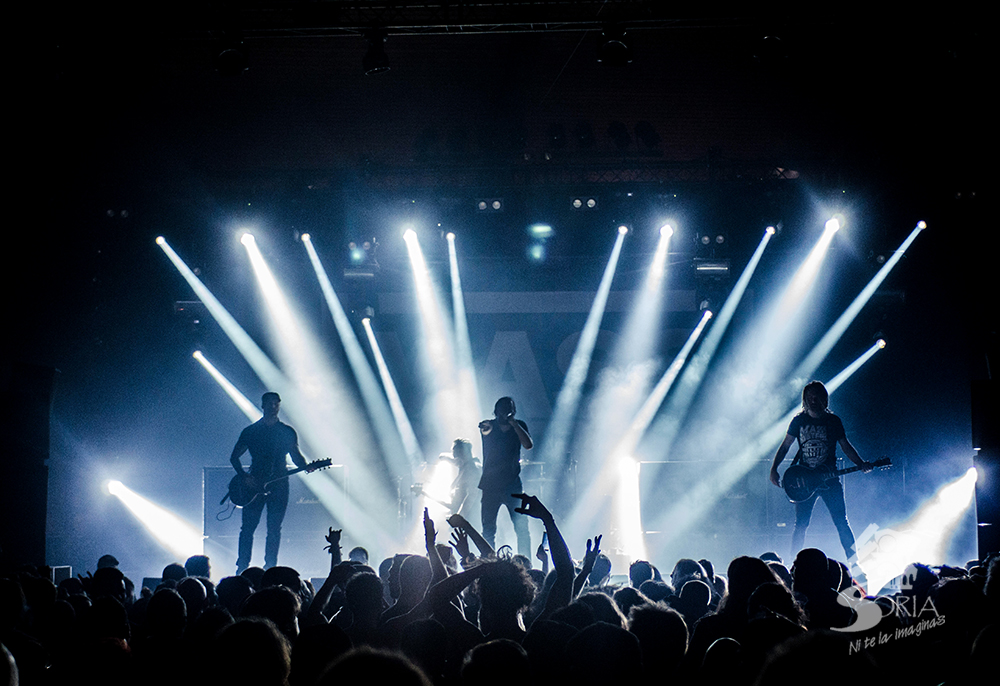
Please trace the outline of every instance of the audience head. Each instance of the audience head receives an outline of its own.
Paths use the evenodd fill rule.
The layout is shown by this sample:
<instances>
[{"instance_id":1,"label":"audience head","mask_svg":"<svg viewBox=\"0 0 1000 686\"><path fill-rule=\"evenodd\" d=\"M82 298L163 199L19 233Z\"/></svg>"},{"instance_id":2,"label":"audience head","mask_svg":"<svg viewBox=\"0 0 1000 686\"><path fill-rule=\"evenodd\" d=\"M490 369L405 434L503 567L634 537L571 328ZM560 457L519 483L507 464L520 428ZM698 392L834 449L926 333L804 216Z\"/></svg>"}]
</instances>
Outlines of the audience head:
<instances>
[{"instance_id":1,"label":"audience head","mask_svg":"<svg viewBox=\"0 0 1000 686\"><path fill-rule=\"evenodd\" d=\"M401 654L367 647L360 647L352 650L329 666L317 682L317 686L341 686L345 684L390 684L394 686L432 686L430 679L415 665Z\"/></svg>"},{"instance_id":2,"label":"audience head","mask_svg":"<svg viewBox=\"0 0 1000 686\"><path fill-rule=\"evenodd\" d=\"M97 565L97 569L102 569L106 567L118 567L119 562L112 554L106 554L101 556L98 560Z\"/></svg>"},{"instance_id":3,"label":"audience head","mask_svg":"<svg viewBox=\"0 0 1000 686\"><path fill-rule=\"evenodd\" d=\"M480 616L480 624L487 635L493 630L512 621L530 604L534 596L534 584L524 568L511 561L501 560L489 564L488 568L483 572L478 581L479 595L481 603Z\"/></svg>"},{"instance_id":4,"label":"audience head","mask_svg":"<svg viewBox=\"0 0 1000 686\"><path fill-rule=\"evenodd\" d=\"M277 585L262 589L252 594L243 604L241 613L243 617L261 617L269 620L292 642L298 634L298 615L301 609L301 603L298 595L283 585Z\"/></svg>"},{"instance_id":5,"label":"audience head","mask_svg":"<svg viewBox=\"0 0 1000 686\"><path fill-rule=\"evenodd\" d=\"M527 653L517 642L507 639L497 639L479 645L470 650L465 657L461 671L462 684L481 686L506 686L524 681L529 669Z\"/></svg>"},{"instance_id":6,"label":"audience head","mask_svg":"<svg viewBox=\"0 0 1000 686\"><path fill-rule=\"evenodd\" d=\"M356 562L367 566L369 563L369 555L367 550L364 547L358 546L349 551L348 558L351 562Z\"/></svg>"},{"instance_id":7,"label":"audience head","mask_svg":"<svg viewBox=\"0 0 1000 686\"><path fill-rule=\"evenodd\" d=\"M193 555L187 559L184 565L187 575L190 576L209 578L211 577L211 567L209 557L204 555Z\"/></svg>"},{"instance_id":8,"label":"audience head","mask_svg":"<svg viewBox=\"0 0 1000 686\"><path fill-rule=\"evenodd\" d=\"M289 639L270 621L260 617L242 618L221 630L212 645L208 683L256 684L262 686L286 686L291 668L291 653Z\"/></svg>"},{"instance_id":9,"label":"audience head","mask_svg":"<svg viewBox=\"0 0 1000 686\"><path fill-rule=\"evenodd\" d=\"M254 592L250 580L243 576L232 576L221 579L216 589L219 601L234 617L239 616L242 603Z\"/></svg>"},{"instance_id":10,"label":"audience head","mask_svg":"<svg viewBox=\"0 0 1000 686\"><path fill-rule=\"evenodd\" d=\"M162 574L162 578L164 581L171 580L177 582L186 577L187 576L187 572L184 566L178 563L171 563L164 568Z\"/></svg>"},{"instance_id":11,"label":"audience head","mask_svg":"<svg viewBox=\"0 0 1000 686\"><path fill-rule=\"evenodd\" d=\"M654 575L653 570L653 566L648 561L638 560L630 564L629 572L630 585L639 589L643 582L653 579Z\"/></svg>"}]
</instances>

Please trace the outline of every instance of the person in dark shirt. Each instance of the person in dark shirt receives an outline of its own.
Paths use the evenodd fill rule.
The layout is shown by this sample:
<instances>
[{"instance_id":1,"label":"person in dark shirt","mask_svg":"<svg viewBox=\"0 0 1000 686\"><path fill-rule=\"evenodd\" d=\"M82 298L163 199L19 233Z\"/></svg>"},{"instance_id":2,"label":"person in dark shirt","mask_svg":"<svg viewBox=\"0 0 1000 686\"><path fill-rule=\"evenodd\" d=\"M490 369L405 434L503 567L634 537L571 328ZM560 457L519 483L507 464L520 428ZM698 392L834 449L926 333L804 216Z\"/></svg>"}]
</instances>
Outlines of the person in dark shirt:
<instances>
[{"instance_id":1,"label":"person in dark shirt","mask_svg":"<svg viewBox=\"0 0 1000 686\"><path fill-rule=\"evenodd\" d=\"M792 464L801 465L810 469L836 469L836 445L840 445L845 455L853 462L867 471L871 471L871 465L860 457L857 451L847 438L841 419L828 410L829 395L825 386L820 381L812 381L804 387L802 397L803 410L792 419L784 439L776 452L770 472L770 480L776 487L781 485L778 467L786 456L793 442L798 441L799 451ZM793 556L803 548L806 532L817 497L822 497L836 527L847 558L854 554L855 539L846 515L846 508L843 489L839 479L835 478L826 482L827 488L819 490L803 501L795 503L796 521L792 539Z\"/></svg>"},{"instance_id":2,"label":"person in dark shirt","mask_svg":"<svg viewBox=\"0 0 1000 686\"><path fill-rule=\"evenodd\" d=\"M251 488L262 488L268 481L279 479L270 485L266 494L259 495L243 507L237 566L237 576L250 565L254 534L266 505L267 511L267 536L265 546L265 569L276 566L281 534L281 527L287 507L289 495L288 479L282 478L287 471L286 456L290 455L296 466L305 468L308 464L299 449L295 430L278 419L281 398L277 393L269 392L262 396L263 417L242 431L229 460L238 474L246 476ZM251 456L249 474L245 471L240 459L247 450Z\"/></svg>"},{"instance_id":3,"label":"person in dark shirt","mask_svg":"<svg viewBox=\"0 0 1000 686\"><path fill-rule=\"evenodd\" d=\"M479 425L483 442L483 472L478 487L482 491L481 512L483 538L495 549L496 520L501 506L507 506L518 539L518 553L531 559L530 534L525 516L514 511L520 506L520 500L512 495L523 492L520 476L520 448L527 450L534 446L525 422L513 418L517 408L512 398L503 396L496 403L494 409L494 419L481 421Z\"/></svg>"}]
</instances>

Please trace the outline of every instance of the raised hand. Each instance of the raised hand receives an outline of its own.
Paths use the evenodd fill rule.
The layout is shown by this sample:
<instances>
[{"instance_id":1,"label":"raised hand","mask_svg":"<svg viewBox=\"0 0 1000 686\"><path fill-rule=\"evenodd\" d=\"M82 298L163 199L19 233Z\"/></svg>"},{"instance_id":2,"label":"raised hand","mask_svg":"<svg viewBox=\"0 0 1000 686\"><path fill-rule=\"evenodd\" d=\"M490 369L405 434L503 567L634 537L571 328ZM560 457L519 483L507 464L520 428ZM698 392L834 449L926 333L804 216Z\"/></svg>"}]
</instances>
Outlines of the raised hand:
<instances>
[{"instance_id":1,"label":"raised hand","mask_svg":"<svg viewBox=\"0 0 1000 686\"><path fill-rule=\"evenodd\" d=\"M593 540L593 548L591 545L591 539L587 539L586 552L584 560L584 567L588 566L592 569L600 553L600 544L602 539L602 535L597 535Z\"/></svg>"},{"instance_id":2,"label":"raised hand","mask_svg":"<svg viewBox=\"0 0 1000 686\"><path fill-rule=\"evenodd\" d=\"M425 537L425 541L428 549L434 546L436 542L436 530L433 521L430 517L428 508L425 507L423 518Z\"/></svg>"},{"instance_id":3,"label":"raised hand","mask_svg":"<svg viewBox=\"0 0 1000 686\"><path fill-rule=\"evenodd\" d=\"M536 496L528 495L524 493L512 494L512 497L521 499L521 507L515 508L516 512L545 521L552 519L552 515Z\"/></svg>"},{"instance_id":4,"label":"raised hand","mask_svg":"<svg viewBox=\"0 0 1000 686\"><path fill-rule=\"evenodd\" d=\"M450 542L451 546L455 549L459 556L460 561L464 561L470 557L471 555L469 544L468 535L463 528L456 528L452 533L452 538Z\"/></svg>"},{"instance_id":5,"label":"raised hand","mask_svg":"<svg viewBox=\"0 0 1000 686\"><path fill-rule=\"evenodd\" d=\"M325 538L329 545L325 546L323 550L330 550L332 554L335 549L339 549L342 530L335 530L330 526L329 531Z\"/></svg>"}]
</instances>

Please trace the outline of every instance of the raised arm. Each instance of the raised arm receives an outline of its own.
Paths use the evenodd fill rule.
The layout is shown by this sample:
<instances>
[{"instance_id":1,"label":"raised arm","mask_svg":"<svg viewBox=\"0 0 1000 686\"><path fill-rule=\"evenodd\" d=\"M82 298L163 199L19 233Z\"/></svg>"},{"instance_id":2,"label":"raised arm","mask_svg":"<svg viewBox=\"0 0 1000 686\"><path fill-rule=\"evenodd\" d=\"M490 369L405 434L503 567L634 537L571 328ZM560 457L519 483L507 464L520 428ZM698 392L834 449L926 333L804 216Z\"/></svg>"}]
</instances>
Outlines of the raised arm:
<instances>
[{"instance_id":1,"label":"raised arm","mask_svg":"<svg viewBox=\"0 0 1000 686\"><path fill-rule=\"evenodd\" d=\"M425 544L427 556L431 566L432 574L430 584L432 585L442 580L448 576L447 570L442 561L436 546L436 532L433 521L430 517L428 508L424 508L424 518Z\"/></svg>"},{"instance_id":2,"label":"raised arm","mask_svg":"<svg viewBox=\"0 0 1000 686\"><path fill-rule=\"evenodd\" d=\"M495 557L495 551L476 529L460 514L452 514L446 521L453 527L462 530L476 546L479 551L481 557L485 558L490 557Z\"/></svg>"},{"instance_id":3,"label":"raised arm","mask_svg":"<svg viewBox=\"0 0 1000 686\"><path fill-rule=\"evenodd\" d=\"M533 446L533 442L525 426L518 420L517 421L512 415L509 420L510 425L517 435L522 447L526 450L530 450Z\"/></svg>"},{"instance_id":4,"label":"raised arm","mask_svg":"<svg viewBox=\"0 0 1000 686\"><path fill-rule=\"evenodd\" d=\"M511 495L521 499L522 503L521 507L515 508L516 512L541 520L544 524L549 542L550 552L556 575L556 579L548 597L545 608L540 617L547 617L553 611L571 603L574 580L574 568L568 547L556 524L554 517L536 496L521 493Z\"/></svg>"},{"instance_id":5,"label":"raised arm","mask_svg":"<svg viewBox=\"0 0 1000 686\"><path fill-rule=\"evenodd\" d=\"M597 535L593 540L593 548L591 539L587 539L586 552L581 571L577 574L573 588L573 598L577 597L585 584L593 569L600 552L600 543L603 535Z\"/></svg>"},{"instance_id":6,"label":"raised arm","mask_svg":"<svg viewBox=\"0 0 1000 686\"><path fill-rule=\"evenodd\" d=\"M334 530L331 526L325 539L329 545L325 547L331 554L331 562L330 571L327 578L315 595L306 615L303 620L303 625L308 626L326 623L324 612L332 594L337 582L337 576L335 570L342 561L340 541L342 530Z\"/></svg>"}]
</instances>

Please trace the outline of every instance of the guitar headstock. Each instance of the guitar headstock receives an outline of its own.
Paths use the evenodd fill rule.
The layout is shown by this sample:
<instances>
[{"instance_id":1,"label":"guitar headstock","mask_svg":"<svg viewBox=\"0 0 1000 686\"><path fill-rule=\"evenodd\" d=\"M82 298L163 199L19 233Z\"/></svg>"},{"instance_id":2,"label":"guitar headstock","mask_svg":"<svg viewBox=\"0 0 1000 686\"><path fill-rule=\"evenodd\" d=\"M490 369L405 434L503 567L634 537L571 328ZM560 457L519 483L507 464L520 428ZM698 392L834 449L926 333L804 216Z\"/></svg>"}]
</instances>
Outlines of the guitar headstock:
<instances>
[{"instance_id":1,"label":"guitar headstock","mask_svg":"<svg viewBox=\"0 0 1000 686\"><path fill-rule=\"evenodd\" d=\"M884 456L875 462L870 464L874 470L875 469L887 468L891 466L891 457Z\"/></svg>"},{"instance_id":2,"label":"guitar headstock","mask_svg":"<svg viewBox=\"0 0 1000 686\"><path fill-rule=\"evenodd\" d=\"M327 459L317 460L307 464L306 470L310 473L321 470L326 469L332 466L332 459L326 458Z\"/></svg>"}]
</instances>

